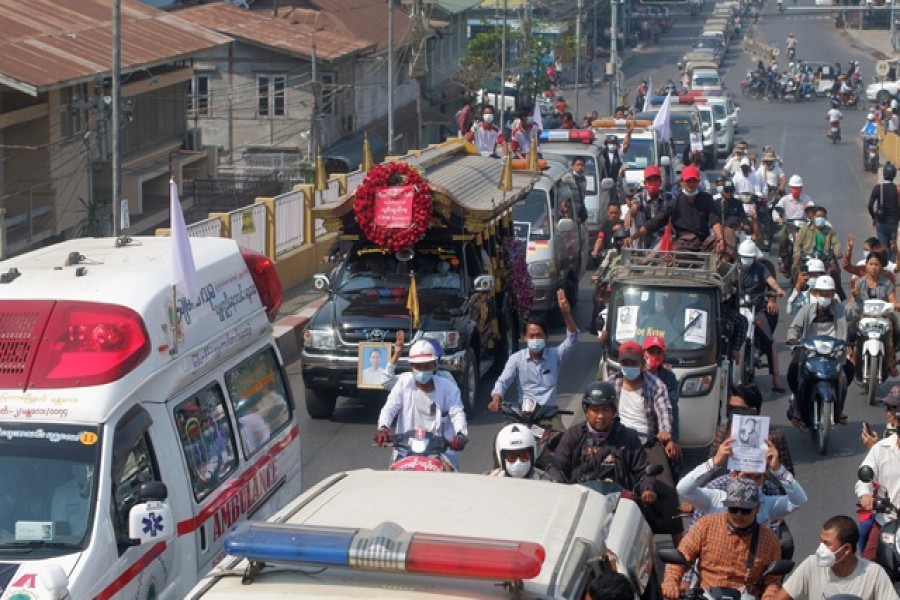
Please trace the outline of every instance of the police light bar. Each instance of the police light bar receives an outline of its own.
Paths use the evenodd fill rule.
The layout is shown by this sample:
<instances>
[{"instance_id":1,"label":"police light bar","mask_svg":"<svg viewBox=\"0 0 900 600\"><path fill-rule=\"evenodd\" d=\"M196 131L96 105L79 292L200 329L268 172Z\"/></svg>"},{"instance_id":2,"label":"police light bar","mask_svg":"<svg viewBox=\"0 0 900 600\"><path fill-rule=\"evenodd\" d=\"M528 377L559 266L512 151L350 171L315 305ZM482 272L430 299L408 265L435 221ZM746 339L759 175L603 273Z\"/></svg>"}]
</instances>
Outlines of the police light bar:
<instances>
[{"instance_id":1,"label":"police light bar","mask_svg":"<svg viewBox=\"0 0 900 600\"><path fill-rule=\"evenodd\" d=\"M695 96L688 94L689 95L675 96L672 97L673 102L680 104L691 104L705 102L705 99L695 97ZM653 96L651 99L651 104L660 105L665 102L666 96Z\"/></svg>"},{"instance_id":2,"label":"police light bar","mask_svg":"<svg viewBox=\"0 0 900 600\"><path fill-rule=\"evenodd\" d=\"M687 95L697 97L699 102L703 97L719 97L724 96L725 93L723 89L717 88L709 88L711 89L691 90Z\"/></svg>"},{"instance_id":3,"label":"police light bar","mask_svg":"<svg viewBox=\"0 0 900 600\"><path fill-rule=\"evenodd\" d=\"M585 144L590 144L594 139L594 132L584 129L552 129L541 131L539 137L539 141L544 142L581 142Z\"/></svg>"},{"instance_id":4,"label":"police light bar","mask_svg":"<svg viewBox=\"0 0 900 600\"><path fill-rule=\"evenodd\" d=\"M398 524L386 522L373 529L243 522L225 537L224 548L229 555L254 561L343 567L357 569L477 578L508 581L532 579L539 574L546 556L545 549L539 544L531 542L405 532Z\"/></svg>"},{"instance_id":5,"label":"police light bar","mask_svg":"<svg viewBox=\"0 0 900 600\"><path fill-rule=\"evenodd\" d=\"M592 127L599 128L625 128L629 122L629 120L623 119L605 118L607 119L600 119L592 121ZM634 120L634 127L640 128L645 127L649 127L652 125L652 121L648 120Z\"/></svg>"}]
</instances>

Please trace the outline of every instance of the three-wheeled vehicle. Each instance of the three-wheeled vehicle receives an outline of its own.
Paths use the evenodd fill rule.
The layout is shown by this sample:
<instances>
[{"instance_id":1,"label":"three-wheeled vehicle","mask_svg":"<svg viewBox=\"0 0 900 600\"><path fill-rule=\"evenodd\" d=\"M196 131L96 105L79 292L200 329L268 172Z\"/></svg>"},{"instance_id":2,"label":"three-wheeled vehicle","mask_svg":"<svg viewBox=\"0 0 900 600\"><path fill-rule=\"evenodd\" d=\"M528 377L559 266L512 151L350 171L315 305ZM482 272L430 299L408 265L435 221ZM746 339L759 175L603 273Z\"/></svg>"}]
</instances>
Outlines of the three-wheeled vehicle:
<instances>
[{"instance_id":1,"label":"three-wheeled vehicle","mask_svg":"<svg viewBox=\"0 0 900 600\"><path fill-rule=\"evenodd\" d=\"M605 326L608 334L601 354L598 378L605 379L619 370L618 351L620 344L630 340L640 343L648 336L662 336L666 344L666 362L671 364L680 384L680 444L685 447L702 447L710 444L727 405L729 362L728 347L729 327L723 313L724 307L737 298L739 277L734 265L720 265L718 254L682 252L664 254L651 250L623 249L620 261L610 276L610 293Z\"/></svg>"}]
</instances>

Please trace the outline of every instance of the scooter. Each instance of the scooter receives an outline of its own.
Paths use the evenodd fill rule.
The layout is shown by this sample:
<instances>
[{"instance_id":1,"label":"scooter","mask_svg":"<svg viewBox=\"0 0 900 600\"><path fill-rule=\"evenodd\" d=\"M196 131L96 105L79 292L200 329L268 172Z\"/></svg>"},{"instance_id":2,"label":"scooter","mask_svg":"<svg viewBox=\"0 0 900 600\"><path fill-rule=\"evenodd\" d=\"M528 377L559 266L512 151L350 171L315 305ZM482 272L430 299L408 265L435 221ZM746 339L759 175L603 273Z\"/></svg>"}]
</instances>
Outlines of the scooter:
<instances>
[{"instance_id":1,"label":"scooter","mask_svg":"<svg viewBox=\"0 0 900 600\"><path fill-rule=\"evenodd\" d=\"M884 488L880 486L875 499L874 511L878 516L879 522L884 521L880 533L876 553L876 561L885 571L893 583L900 582L900 551L897 546L896 541L900 524L897 507L893 505ZM874 483L874 471L870 466L864 465L859 468L857 475L859 480L865 483Z\"/></svg>"},{"instance_id":2,"label":"scooter","mask_svg":"<svg viewBox=\"0 0 900 600\"><path fill-rule=\"evenodd\" d=\"M782 272L786 277L790 278L793 266L794 244L796 236L799 230L809 222L806 218L800 219L788 219L785 225L784 234L786 236L785 245L786 254L783 260Z\"/></svg>"},{"instance_id":3,"label":"scooter","mask_svg":"<svg viewBox=\"0 0 900 600\"><path fill-rule=\"evenodd\" d=\"M744 294L741 299L739 311L743 318L747 321L748 325L746 339L742 353L741 368L741 382L746 385L752 383L755 377L755 372L761 365L761 356L760 351L755 339L755 313L753 299L749 294Z\"/></svg>"},{"instance_id":4,"label":"scooter","mask_svg":"<svg viewBox=\"0 0 900 600\"><path fill-rule=\"evenodd\" d=\"M864 169L873 173L877 173L879 166L879 158L878 139L875 137L867 137L864 141L865 145L864 164Z\"/></svg>"},{"instance_id":5,"label":"scooter","mask_svg":"<svg viewBox=\"0 0 900 600\"><path fill-rule=\"evenodd\" d=\"M841 136L840 121L835 121L830 123L830 127L829 131L828 138L831 139L833 144L835 144L841 141Z\"/></svg>"},{"instance_id":6,"label":"scooter","mask_svg":"<svg viewBox=\"0 0 900 600\"><path fill-rule=\"evenodd\" d=\"M866 299L864 303L861 318L858 325L857 348L858 363L861 367L856 370L856 378L867 390L868 404L873 407L876 403L876 396L877 386L887 378L886 353L886 340L890 327L889 315L895 310L891 303L875 299Z\"/></svg>"},{"instance_id":7,"label":"scooter","mask_svg":"<svg viewBox=\"0 0 900 600\"><path fill-rule=\"evenodd\" d=\"M790 62L795 62L796 49L794 47L790 47L789 49L788 47L788 58Z\"/></svg>"},{"instance_id":8,"label":"scooter","mask_svg":"<svg viewBox=\"0 0 900 600\"><path fill-rule=\"evenodd\" d=\"M842 369L845 358L846 342L829 336L814 336L802 340L799 346L794 346L794 351L803 350L806 354L800 365L799 384L795 405L803 421L809 429L812 439L821 455L826 455L832 427L835 423L834 413L840 414L843 407L846 388L842 381Z\"/></svg>"},{"instance_id":9,"label":"scooter","mask_svg":"<svg viewBox=\"0 0 900 600\"><path fill-rule=\"evenodd\" d=\"M541 405L526 396L521 403L501 403L500 411L508 423L518 423L528 428L535 437L536 445L536 453L535 466L542 469L546 468L549 458L562 436L562 432L554 432L552 428L553 419L558 415L574 415L574 411L561 409L556 406L547 406ZM496 456L494 456L495 467L499 467Z\"/></svg>"},{"instance_id":10,"label":"scooter","mask_svg":"<svg viewBox=\"0 0 900 600\"><path fill-rule=\"evenodd\" d=\"M696 586L682 591L679 597L683 600L756 600L755 596L749 594L733 588L716 587L706 590L699 588L699 579ZM795 563L791 560L780 559L771 562L763 573L763 577L774 576L785 576L793 570ZM666 564L675 564L685 566L689 565L687 559L676 549L658 549L657 554L661 561Z\"/></svg>"},{"instance_id":11,"label":"scooter","mask_svg":"<svg viewBox=\"0 0 900 600\"><path fill-rule=\"evenodd\" d=\"M395 454L389 471L452 472L456 470L449 461L445 454L450 445L442 435L421 429L417 429L408 432L395 434L391 438L389 444L394 448Z\"/></svg>"}]
</instances>

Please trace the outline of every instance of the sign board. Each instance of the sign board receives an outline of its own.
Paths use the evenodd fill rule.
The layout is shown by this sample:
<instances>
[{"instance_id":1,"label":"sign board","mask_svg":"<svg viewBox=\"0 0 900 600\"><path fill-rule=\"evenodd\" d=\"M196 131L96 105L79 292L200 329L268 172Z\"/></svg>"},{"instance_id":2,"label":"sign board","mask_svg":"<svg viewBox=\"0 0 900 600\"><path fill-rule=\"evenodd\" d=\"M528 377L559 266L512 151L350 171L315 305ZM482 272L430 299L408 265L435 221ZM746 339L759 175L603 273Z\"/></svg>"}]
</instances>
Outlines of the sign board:
<instances>
[{"instance_id":1,"label":"sign board","mask_svg":"<svg viewBox=\"0 0 900 600\"><path fill-rule=\"evenodd\" d=\"M890 69L889 61L884 60L879 60L876 64L875 70L877 75L883 77L887 75Z\"/></svg>"},{"instance_id":2,"label":"sign board","mask_svg":"<svg viewBox=\"0 0 900 600\"><path fill-rule=\"evenodd\" d=\"M530 234L531 224L527 222L513 222L513 229L514 237L519 240L528 241Z\"/></svg>"},{"instance_id":3,"label":"sign board","mask_svg":"<svg viewBox=\"0 0 900 600\"><path fill-rule=\"evenodd\" d=\"M123 198L120 201L120 232L131 228L130 223L129 203L127 199Z\"/></svg>"},{"instance_id":4,"label":"sign board","mask_svg":"<svg viewBox=\"0 0 900 600\"><path fill-rule=\"evenodd\" d=\"M406 229L412 224L413 204L415 191L413 186L393 186L376 191L374 223L381 227L391 229Z\"/></svg>"}]
</instances>

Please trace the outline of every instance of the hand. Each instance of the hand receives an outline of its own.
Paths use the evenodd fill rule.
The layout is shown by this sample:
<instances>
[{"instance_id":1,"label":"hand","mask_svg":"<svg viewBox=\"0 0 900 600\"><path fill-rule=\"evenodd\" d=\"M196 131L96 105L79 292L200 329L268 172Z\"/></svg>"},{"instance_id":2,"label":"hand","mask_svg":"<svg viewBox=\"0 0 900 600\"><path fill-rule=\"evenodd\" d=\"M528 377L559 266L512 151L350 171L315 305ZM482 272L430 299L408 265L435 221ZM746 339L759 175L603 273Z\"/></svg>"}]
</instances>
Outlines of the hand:
<instances>
[{"instance_id":1,"label":"hand","mask_svg":"<svg viewBox=\"0 0 900 600\"><path fill-rule=\"evenodd\" d=\"M671 582L667 581L662 584L661 588L663 596L666 600L679 600L680 596L680 586L678 582Z\"/></svg>"},{"instance_id":2,"label":"hand","mask_svg":"<svg viewBox=\"0 0 900 600\"><path fill-rule=\"evenodd\" d=\"M449 441L449 445L452 450L457 451L463 451L468 441L468 437L461 433L457 433L455 437Z\"/></svg>"},{"instance_id":3,"label":"hand","mask_svg":"<svg viewBox=\"0 0 900 600\"><path fill-rule=\"evenodd\" d=\"M390 359L390 363L396 366L399 362L399 358L402 354L405 337L405 330L399 329L396 333L396 339L393 348L393 353Z\"/></svg>"},{"instance_id":4,"label":"hand","mask_svg":"<svg viewBox=\"0 0 900 600\"><path fill-rule=\"evenodd\" d=\"M733 437L730 436L720 444L713 459L714 464L717 466L722 467L726 466L728 458L732 455L733 451L732 449Z\"/></svg>"},{"instance_id":5,"label":"hand","mask_svg":"<svg viewBox=\"0 0 900 600\"><path fill-rule=\"evenodd\" d=\"M866 448L869 449L876 444L879 440L878 435L872 432L870 432L863 426L861 433L861 439Z\"/></svg>"},{"instance_id":6,"label":"hand","mask_svg":"<svg viewBox=\"0 0 900 600\"><path fill-rule=\"evenodd\" d=\"M376 432L373 439L376 446L382 447L390 443L392 435L390 428L386 427L380 427Z\"/></svg>"},{"instance_id":7,"label":"hand","mask_svg":"<svg viewBox=\"0 0 900 600\"><path fill-rule=\"evenodd\" d=\"M725 248L725 243L724 239L718 239L716 243L716 251L722 253L720 252L724 252Z\"/></svg>"},{"instance_id":8,"label":"hand","mask_svg":"<svg viewBox=\"0 0 900 600\"><path fill-rule=\"evenodd\" d=\"M631 247L633 243L633 238L630 236L623 240L623 247Z\"/></svg>"},{"instance_id":9,"label":"hand","mask_svg":"<svg viewBox=\"0 0 900 600\"><path fill-rule=\"evenodd\" d=\"M865 494L860 499L860 506L865 510L871 511L874 507L874 496L870 494Z\"/></svg>"},{"instance_id":10,"label":"hand","mask_svg":"<svg viewBox=\"0 0 900 600\"><path fill-rule=\"evenodd\" d=\"M772 298L768 301L766 310L769 314L774 315L778 314L778 306L774 298Z\"/></svg>"},{"instance_id":11,"label":"hand","mask_svg":"<svg viewBox=\"0 0 900 600\"><path fill-rule=\"evenodd\" d=\"M776 293L778 297L783 297L785 296L785 292L782 288L778 287L776 290Z\"/></svg>"},{"instance_id":12,"label":"hand","mask_svg":"<svg viewBox=\"0 0 900 600\"><path fill-rule=\"evenodd\" d=\"M488 405L487 408L489 412L497 412L500 410L501 398L499 395L494 395L491 401Z\"/></svg>"},{"instance_id":13,"label":"hand","mask_svg":"<svg viewBox=\"0 0 900 600\"><path fill-rule=\"evenodd\" d=\"M571 308L568 300L563 289L559 289L557 292L557 298L558 304L560 311L564 314L571 314Z\"/></svg>"},{"instance_id":14,"label":"hand","mask_svg":"<svg viewBox=\"0 0 900 600\"><path fill-rule=\"evenodd\" d=\"M780 457L777 449L768 437L765 441L767 445L767 449L765 453L766 462L768 467L771 472L777 471L780 467Z\"/></svg>"},{"instance_id":15,"label":"hand","mask_svg":"<svg viewBox=\"0 0 900 600\"><path fill-rule=\"evenodd\" d=\"M853 235L848 235L847 240L847 246L848 250L852 249L855 243L855 236Z\"/></svg>"},{"instance_id":16,"label":"hand","mask_svg":"<svg viewBox=\"0 0 900 600\"><path fill-rule=\"evenodd\" d=\"M681 450L679 445L672 440L670 440L664 447L665 452L667 456L670 460L678 460L681 455Z\"/></svg>"},{"instance_id":17,"label":"hand","mask_svg":"<svg viewBox=\"0 0 900 600\"><path fill-rule=\"evenodd\" d=\"M657 501L657 496L655 492L651 490L646 490L641 493L641 501L645 504L652 504Z\"/></svg>"}]
</instances>

